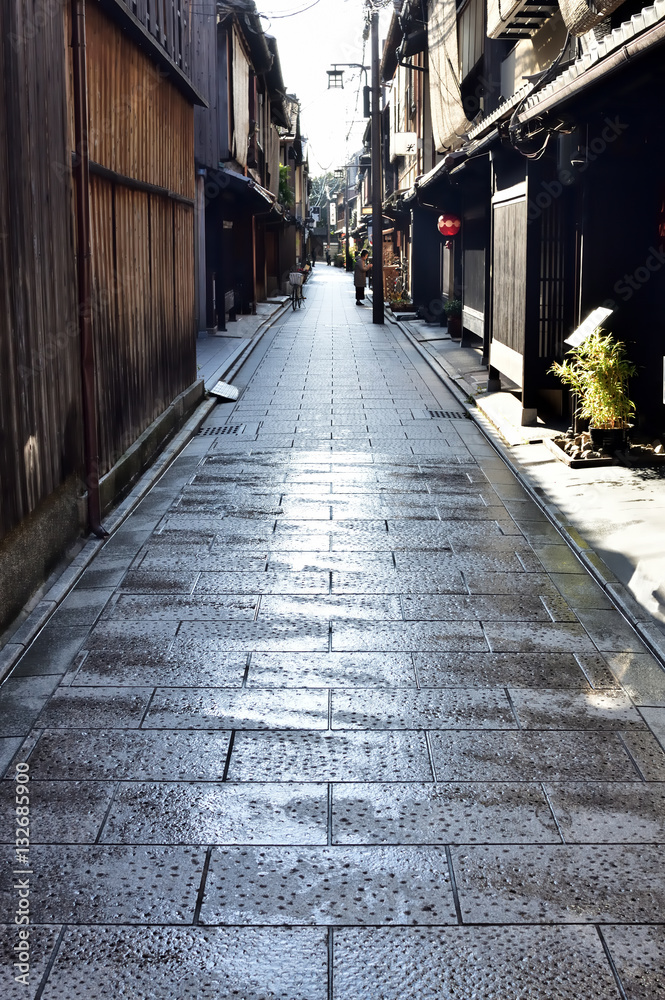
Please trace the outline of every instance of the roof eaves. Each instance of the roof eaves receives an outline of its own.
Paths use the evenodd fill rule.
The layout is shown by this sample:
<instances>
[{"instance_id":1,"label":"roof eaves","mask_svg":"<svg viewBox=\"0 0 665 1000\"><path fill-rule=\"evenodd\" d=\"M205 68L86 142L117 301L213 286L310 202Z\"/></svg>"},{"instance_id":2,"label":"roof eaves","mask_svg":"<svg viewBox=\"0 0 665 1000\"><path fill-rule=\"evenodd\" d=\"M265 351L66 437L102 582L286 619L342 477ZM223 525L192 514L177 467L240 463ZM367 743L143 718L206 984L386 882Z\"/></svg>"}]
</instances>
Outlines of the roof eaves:
<instances>
[{"instance_id":1,"label":"roof eaves","mask_svg":"<svg viewBox=\"0 0 665 1000\"><path fill-rule=\"evenodd\" d=\"M618 69L632 58L665 39L665 0L655 0L654 4L634 14L630 20L622 23L549 83L540 89L534 87L534 93L528 97L518 117L519 122L525 122L536 115L548 110L573 93L577 93L603 76Z\"/></svg>"}]
</instances>

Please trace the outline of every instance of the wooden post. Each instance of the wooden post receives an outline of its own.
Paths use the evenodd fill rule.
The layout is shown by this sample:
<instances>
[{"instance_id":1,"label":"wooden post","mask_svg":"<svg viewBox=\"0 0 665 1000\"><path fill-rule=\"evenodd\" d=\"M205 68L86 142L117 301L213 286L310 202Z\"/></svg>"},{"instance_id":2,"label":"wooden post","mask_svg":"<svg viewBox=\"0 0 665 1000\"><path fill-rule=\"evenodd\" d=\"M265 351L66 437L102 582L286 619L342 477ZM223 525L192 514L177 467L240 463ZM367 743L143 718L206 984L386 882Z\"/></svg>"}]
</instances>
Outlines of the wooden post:
<instances>
[{"instance_id":1,"label":"wooden post","mask_svg":"<svg viewBox=\"0 0 665 1000\"><path fill-rule=\"evenodd\" d=\"M376 10L372 13L371 24L372 92L371 123L371 161L372 183L373 275L372 289L373 293L373 324L384 324L383 242L382 211L382 177L380 64L379 43L379 16Z\"/></svg>"}]
</instances>

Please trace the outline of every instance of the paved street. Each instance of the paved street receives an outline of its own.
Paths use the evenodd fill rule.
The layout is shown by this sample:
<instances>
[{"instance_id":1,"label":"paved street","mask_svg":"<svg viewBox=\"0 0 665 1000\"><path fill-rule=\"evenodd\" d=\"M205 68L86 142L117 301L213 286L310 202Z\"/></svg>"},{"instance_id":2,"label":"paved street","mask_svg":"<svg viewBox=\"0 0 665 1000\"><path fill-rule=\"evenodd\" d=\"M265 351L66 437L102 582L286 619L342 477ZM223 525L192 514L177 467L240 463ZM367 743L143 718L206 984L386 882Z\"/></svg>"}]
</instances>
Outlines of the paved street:
<instances>
[{"instance_id":1,"label":"paved street","mask_svg":"<svg viewBox=\"0 0 665 1000\"><path fill-rule=\"evenodd\" d=\"M235 381L243 390L237 403L221 404L133 514L109 540L0 691L2 782L2 908L4 955L0 992L4 998L195 1000L657 1000L665 997L665 877L661 845L665 830L665 728L662 703L631 700L616 678L651 661L638 640L457 402L397 328L372 326L370 306L356 307L349 275L317 264L304 307L270 328ZM29 763L32 953L29 989L14 980L14 763Z\"/></svg>"}]
</instances>

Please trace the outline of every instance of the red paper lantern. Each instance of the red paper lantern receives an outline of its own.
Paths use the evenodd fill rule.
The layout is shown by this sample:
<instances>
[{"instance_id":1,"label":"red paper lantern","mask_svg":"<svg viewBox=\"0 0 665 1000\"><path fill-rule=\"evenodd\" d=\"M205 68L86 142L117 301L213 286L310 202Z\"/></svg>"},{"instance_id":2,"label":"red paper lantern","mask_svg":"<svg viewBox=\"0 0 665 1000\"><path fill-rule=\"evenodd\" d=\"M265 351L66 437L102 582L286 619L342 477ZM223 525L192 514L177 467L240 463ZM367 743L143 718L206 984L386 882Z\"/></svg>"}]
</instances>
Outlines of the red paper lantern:
<instances>
[{"instance_id":1,"label":"red paper lantern","mask_svg":"<svg viewBox=\"0 0 665 1000\"><path fill-rule=\"evenodd\" d=\"M461 220L456 216L447 213L439 216L437 226L439 231L442 236L453 236L457 234L461 227Z\"/></svg>"}]
</instances>

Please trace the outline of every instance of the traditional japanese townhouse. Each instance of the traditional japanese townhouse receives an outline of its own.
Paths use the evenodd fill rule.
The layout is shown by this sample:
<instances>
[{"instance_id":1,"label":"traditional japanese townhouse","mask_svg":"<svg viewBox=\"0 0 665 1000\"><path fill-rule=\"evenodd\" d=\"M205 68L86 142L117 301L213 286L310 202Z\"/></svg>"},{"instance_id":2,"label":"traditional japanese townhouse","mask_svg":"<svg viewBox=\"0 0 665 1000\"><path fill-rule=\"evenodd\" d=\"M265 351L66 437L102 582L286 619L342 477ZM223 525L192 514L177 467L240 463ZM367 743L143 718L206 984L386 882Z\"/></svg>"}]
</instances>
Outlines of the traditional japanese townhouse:
<instances>
[{"instance_id":1,"label":"traditional japanese townhouse","mask_svg":"<svg viewBox=\"0 0 665 1000\"><path fill-rule=\"evenodd\" d=\"M256 303L281 286L279 239L285 213L279 203L280 128L287 128L290 123L276 40L265 34L253 0L231 0L198 18L195 39L195 62L196 82L208 99L208 108L197 109L195 130L197 186L197 293L199 331L224 329L227 320L243 312L255 312Z\"/></svg>"},{"instance_id":2,"label":"traditional japanese townhouse","mask_svg":"<svg viewBox=\"0 0 665 1000\"><path fill-rule=\"evenodd\" d=\"M299 266L305 263L306 247L306 220L308 216L308 181L309 171L306 140L301 136L300 117L300 102L294 94L288 94L286 102L287 127L280 129L280 160L283 177L284 190L288 193L288 205L286 206L284 236L280 252L280 259L283 288L288 280L288 272L295 265Z\"/></svg>"},{"instance_id":3,"label":"traditional japanese townhouse","mask_svg":"<svg viewBox=\"0 0 665 1000\"><path fill-rule=\"evenodd\" d=\"M80 532L88 527L101 535L103 511L124 491L202 394L195 361L193 107L203 100L191 80L189 0L166 0L159 4L136 0L64 0L46 5L40 0L5 0L0 6L0 389L0 628L14 616Z\"/></svg>"},{"instance_id":4,"label":"traditional japanese townhouse","mask_svg":"<svg viewBox=\"0 0 665 1000\"><path fill-rule=\"evenodd\" d=\"M435 166L437 159L433 136L430 106L427 16L426 5L416 0L404 0L395 4L383 52L380 71L382 80L387 86L384 114L384 213L389 219L385 231L391 238L392 253L385 251L385 287L388 300L401 289L410 294L418 307L429 313L432 305L441 307L441 289L440 240L432 208L420 205L415 197L415 182Z\"/></svg>"},{"instance_id":5,"label":"traditional japanese townhouse","mask_svg":"<svg viewBox=\"0 0 665 1000\"><path fill-rule=\"evenodd\" d=\"M533 423L540 408L564 412L567 402L548 368L566 351L565 337L594 307L609 303L614 311L605 325L626 340L639 372L630 389L638 405L638 424L645 434L661 434L665 420L663 387L661 239L665 233L659 93L663 80L664 5L639 2L590 4L561 0L560 5L517 2L499 5L491 0L485 10L474 0L457 9L451 0L435 0L429 14L430 64L437 64L441 84L438 100L430 77L435 140L445 160L416 185L420 198L429 197L444 210L449 203L460 212L461 230L449 249L451 284L464 301L464 327L482 337L493 387L504 383L521 394L523 423Z\"/></svg>"}]
</instances>

